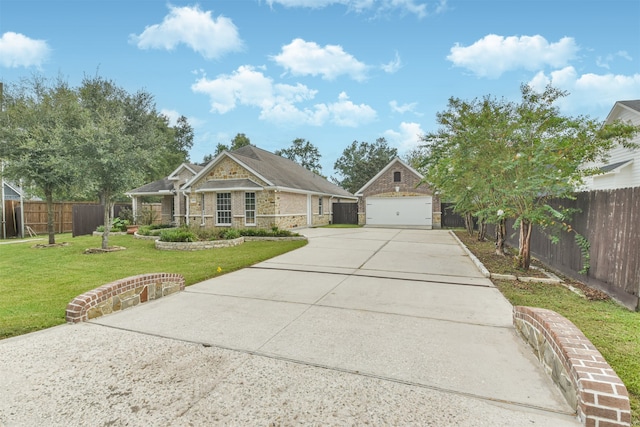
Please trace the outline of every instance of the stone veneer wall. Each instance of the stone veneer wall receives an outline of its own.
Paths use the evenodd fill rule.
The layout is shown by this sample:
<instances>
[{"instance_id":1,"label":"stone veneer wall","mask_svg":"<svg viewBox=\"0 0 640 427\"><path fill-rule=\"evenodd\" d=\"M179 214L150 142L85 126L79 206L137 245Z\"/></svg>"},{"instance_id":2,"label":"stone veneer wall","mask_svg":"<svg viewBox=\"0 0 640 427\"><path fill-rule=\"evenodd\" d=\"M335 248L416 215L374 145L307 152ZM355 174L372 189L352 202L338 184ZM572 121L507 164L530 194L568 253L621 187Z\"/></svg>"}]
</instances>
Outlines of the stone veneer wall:
<instances>
[{"instance_id":1,"label":"stone veneer wall","mask_svg":"<svg viewBox=\"0 0 640 427\"><path fill-rule=\"evenodd\" d=\"M87 292L75 298L66 307L66 321L70 323L81 322L118 311L183 290L185 286L185 280L182 275L171 273L151 273L126 278L109 283Z\"/></svg>"},{"instance_id":2,"label":"stone veneer wall","mask_svg":"<svg viewBox=\"0 0 640 427\"><path fill-rule=\"evenodd\" d=\"M239 245L245 242L245 237L240 237L236 239L220 240L189 242L166 242L158 240L155 241L155 248L161 250L195 251L208 249L230 247Z\"/></svg>"},{"instance_id":3,"label":"stone veneer wall","mask_svg":"<svg viewBox=\"0 0 640 427\"><path fill-rule=\"evenodd\" d=\"M547 372L563 393L569 404L575 408L580 419L585 426L601 427L630 426L631 418L630 404L626 387L600 353L576 326L567 319L553 311L539 308L516 306L513 313L513 321L518 332L530 345Z\"/></svg>"}]
</instances>

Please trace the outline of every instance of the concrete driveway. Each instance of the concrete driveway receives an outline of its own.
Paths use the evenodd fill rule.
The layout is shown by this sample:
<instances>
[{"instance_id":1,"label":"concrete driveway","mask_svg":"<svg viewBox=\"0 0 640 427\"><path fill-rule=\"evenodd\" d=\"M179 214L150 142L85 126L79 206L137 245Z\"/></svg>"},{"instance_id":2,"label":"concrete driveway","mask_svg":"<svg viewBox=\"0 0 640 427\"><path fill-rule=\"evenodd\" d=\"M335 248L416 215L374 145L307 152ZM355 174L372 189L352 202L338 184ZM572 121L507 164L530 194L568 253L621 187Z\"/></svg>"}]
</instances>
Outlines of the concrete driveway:
<instances>
[{"instance_id":1,"label":"concrete driveway","mask_svg":"<svg viewBox=\"0 0 640 427\"><path fill-rule=\"evenodd\" d=\"M161 425L343 425L524 426L580 426L566 402L543 372L528 346L516 334L511 321L511 306L488 279L484 278L448 231L363 228L359 229L309 229L301 231L310 238L308 246L246 269L190 286L183 292L84 324L66 325L0 342L0 426L34 425Z\"/></svg>"}]
</instances>

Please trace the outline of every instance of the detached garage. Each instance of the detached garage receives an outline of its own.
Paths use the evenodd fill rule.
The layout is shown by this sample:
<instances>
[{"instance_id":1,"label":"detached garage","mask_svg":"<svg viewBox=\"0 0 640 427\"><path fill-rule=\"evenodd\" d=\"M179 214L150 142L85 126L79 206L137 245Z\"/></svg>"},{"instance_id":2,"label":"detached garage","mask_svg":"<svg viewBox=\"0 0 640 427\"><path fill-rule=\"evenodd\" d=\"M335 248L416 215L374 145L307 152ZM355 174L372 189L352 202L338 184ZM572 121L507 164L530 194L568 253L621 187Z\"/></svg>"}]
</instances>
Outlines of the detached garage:
<instances>
[{"instance_id":1,"label":"detached garage","mask_svg":"<svg viewBox=\"0 0 640 427\"><path fill-rule=\"evenodd\" d=\"M355 193L359 197L358 208L359 224L364 225L384 227L431 228L440 228L441 220L440 203L437 197L433 197L432 190L425 184L421 184L422 175L398 158L396 158L359 190Z\"/></svg>"}]
</instances>

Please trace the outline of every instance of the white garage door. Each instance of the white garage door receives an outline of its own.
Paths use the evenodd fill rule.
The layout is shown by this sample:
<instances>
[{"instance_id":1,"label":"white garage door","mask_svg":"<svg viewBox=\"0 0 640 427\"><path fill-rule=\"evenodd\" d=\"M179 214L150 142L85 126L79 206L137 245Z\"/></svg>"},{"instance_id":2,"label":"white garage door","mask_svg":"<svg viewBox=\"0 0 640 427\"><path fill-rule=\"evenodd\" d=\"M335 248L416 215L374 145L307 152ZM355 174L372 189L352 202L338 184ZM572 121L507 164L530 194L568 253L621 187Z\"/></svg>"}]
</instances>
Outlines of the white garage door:
<instances>
[{"instance_id":1,"label":"white garage door","mask_svg":"<svg viewBox=\"0 0 640 427\"><path fill-rule=\"evenodd\" d=\"M424 197L418 197L378 198L368 197L366 200L366 225L411 226L432 226L432 196L426 196Z\"/></svg>"}]
</instances>

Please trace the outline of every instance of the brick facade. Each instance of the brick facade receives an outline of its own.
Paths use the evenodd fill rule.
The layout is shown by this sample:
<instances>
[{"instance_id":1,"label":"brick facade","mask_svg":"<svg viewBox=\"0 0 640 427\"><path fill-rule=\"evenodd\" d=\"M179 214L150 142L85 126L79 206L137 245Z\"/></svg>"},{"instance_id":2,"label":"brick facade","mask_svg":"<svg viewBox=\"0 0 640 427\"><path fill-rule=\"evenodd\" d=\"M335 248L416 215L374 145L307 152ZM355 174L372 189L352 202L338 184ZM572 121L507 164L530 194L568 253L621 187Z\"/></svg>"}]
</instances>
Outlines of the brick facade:
<instances>
[{"instance_id":1,"label":"brick facade","mask_svg":"<svg viewBox=\"0 0 640 427\"><path fill-rule=\"evenodd\" d=\"M388 167L376 180L371 183L359 194L358 205L358 223L362 225L366 224L366 198L371 196L380 197L409 197L432 196L432 224L433 228L440 228L441 224L441 207L440 200L426 184L421 184L421 177L419 176L402 162L395 159ZM399 172L400 181L396 183L395 178Z\"/></svg>"}]
</instances>

